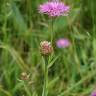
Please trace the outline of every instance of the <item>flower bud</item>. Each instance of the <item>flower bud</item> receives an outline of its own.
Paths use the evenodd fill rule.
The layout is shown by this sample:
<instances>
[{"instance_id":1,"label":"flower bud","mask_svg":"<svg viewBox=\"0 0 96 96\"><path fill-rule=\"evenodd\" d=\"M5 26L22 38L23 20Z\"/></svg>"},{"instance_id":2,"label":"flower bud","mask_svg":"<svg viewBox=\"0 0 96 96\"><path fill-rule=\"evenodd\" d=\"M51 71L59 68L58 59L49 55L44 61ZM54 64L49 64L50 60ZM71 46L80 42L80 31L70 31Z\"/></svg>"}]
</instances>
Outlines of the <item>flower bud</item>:
<instances>
[{"instance_id":1,"label":"flower bud","mask_svg":"<svg viewBox=\"0 0 96 96\"><path fill-rule=\"evenodd\" d=\"M29 79L29 75L25 72L22 72L21 75L21 80L28 80Z\"/></svg>"},{"instance_id":2,"label":"flower bud","mask_svg":"<svg viewBox=\"0 0 96 96\"><path fill-rule=\"evenodd\" d=\"M48 55L52 53L53 52L53 48L50 42L46 41L42 41L40 44L40 50L42 55Z\"/></svg>"}]
</instances>

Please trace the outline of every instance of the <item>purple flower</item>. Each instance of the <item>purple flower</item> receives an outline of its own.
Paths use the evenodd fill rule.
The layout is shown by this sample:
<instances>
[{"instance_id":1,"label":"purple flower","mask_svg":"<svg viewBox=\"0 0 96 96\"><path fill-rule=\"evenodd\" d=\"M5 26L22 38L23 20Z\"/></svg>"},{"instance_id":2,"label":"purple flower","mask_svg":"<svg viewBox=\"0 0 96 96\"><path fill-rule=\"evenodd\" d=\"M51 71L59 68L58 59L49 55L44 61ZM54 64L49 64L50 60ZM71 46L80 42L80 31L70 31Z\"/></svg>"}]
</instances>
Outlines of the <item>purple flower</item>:
<instances>
[{"instance_id":1,"label":"purple flower","mask_svg":"<svg viewBox=\"0 0 96 96\"><path fill-rule=\"evenodd\" d=\"M61 16L65 16L68 15L68 14L70 7L65 5L63 2L59 2L58 0L51 0L53 1L49 1L39 6L39 12L45 14L46 14L53 17Z\"/></svg>"},{"instance_id":2,"label":"purple flower","mask_svg":"<svg viewBox=\"0 0 96 96\"><path fill-rule=\"evenodd\" d=\"M96 91L93 91L90 96L96 96Z\"/></svg>"},{"instance_id":3,"label":"purple flower","mask_svg":"<svg viewBox=\"0 0 96 96\"><path fill-rule=\"evenodd\" d=\"M71 42L67 39L62 38L56 41L56 43L57 47L60 48L64 48L69 47L70 43Z\"/></svg>"}]
</instances>

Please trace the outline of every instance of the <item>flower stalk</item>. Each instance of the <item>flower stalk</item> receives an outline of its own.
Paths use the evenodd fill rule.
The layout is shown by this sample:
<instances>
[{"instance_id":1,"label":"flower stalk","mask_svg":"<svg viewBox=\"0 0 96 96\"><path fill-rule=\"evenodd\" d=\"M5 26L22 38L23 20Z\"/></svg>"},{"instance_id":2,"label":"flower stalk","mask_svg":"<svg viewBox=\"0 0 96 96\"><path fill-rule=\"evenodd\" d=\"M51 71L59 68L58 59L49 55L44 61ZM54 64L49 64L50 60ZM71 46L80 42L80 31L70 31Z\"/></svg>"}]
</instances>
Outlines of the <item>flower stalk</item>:
<instances>
[{"instance_id":1,"label":"flower stalk","mask_svg":"<svg viewBox=\"0 0 96 96\"><path fill-rule=\"evenodd\" d=\"M47 89L48 83L48 59L49 55L53 52L53 47L52 47L50 42L46 41L42 41L40 44L40 49L42 56L43 54L44 64L44 84L43 89L42 96L48 96L48 87Z\"/></svg>"},{"instance_id":2,"label":"flower stalk","mask_svg":"<svg viewBox=\"0 0 96 96\"><path fill-rule=\"evenodd\" d=\"M44 84L43 91L43 95L41 96L48 96L48 87L47 89L48 83L48 59L45 55L44 57L44 62L45 60L44 67Z\"/></svg>"},{"instance_id":3,"label":"flower stalk","mask_svg":"<svg viewBox=\"0 0 96 96\"><path fill-rule=\"evenodd\" d=\"M53 41L53 17L51 17L51 22L50 26L51 32L51 44Z\"/></svg>"}]
</instances>

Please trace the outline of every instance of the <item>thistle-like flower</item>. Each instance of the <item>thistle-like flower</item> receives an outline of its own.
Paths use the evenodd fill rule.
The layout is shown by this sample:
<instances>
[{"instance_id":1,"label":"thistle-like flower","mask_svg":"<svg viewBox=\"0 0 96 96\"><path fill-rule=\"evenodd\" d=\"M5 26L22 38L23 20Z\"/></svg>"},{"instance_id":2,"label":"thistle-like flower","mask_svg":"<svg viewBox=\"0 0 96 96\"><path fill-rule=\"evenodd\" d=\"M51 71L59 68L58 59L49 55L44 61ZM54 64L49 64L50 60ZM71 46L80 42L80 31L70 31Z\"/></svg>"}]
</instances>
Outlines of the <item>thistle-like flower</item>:
<instances>
[{"instance_id":1,"label":"thistle-like flower","mask_svg":"<svg viewBox=\"0 0 96 96\"><path fill-rule=\"evenodd\" d=\"M96 90L92 92L90 96L96 96Z\"/></svg>"},{"instance_id":2,"label":"thistle-like flower","mask_svg":"<svg viewBox=\"0 0 96 96\"><path fill-rule=\"evenodd\" d=\"M68 15L68 13L70 9L70 7L66 5L62 2L61 2L58 0L53 0L49 1L39 6L39 12L45 14L46 14L52 17L64 16Z\"/></svg>"},{"instance_id":3,"label":"thistle-like flower","mask_svg":"<svg viewBox=\"0 0 96 96\"><path fill-rule=\"evenodd\" d=\"M53 52L53 48L50 42L46 41L42 41L40 44L40 50L42 55L48 55L52 53Z\"/></svg>"},{"instance_id":4,"label":"thistle-like flower","mask_svg":"<svg viewBox=\"0 0 96 96\"><path fill-rule=\"evenodd\" d=\"M70 41L68 39L62 38L56 41L56 43L57 47L60 48L65 48L70 46Z\"/></svg>"}]
</instances>

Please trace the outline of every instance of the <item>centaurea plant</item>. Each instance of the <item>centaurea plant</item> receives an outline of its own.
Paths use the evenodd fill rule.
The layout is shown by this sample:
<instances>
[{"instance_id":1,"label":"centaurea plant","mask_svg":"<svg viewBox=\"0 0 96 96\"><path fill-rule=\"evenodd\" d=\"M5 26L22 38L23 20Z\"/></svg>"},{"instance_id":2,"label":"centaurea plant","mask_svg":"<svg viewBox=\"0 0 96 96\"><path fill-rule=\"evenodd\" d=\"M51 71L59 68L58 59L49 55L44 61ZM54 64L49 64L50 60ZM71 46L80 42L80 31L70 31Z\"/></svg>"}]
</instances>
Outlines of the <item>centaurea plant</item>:
<instances>
[{"instance_id":1,"label":"centaurea plant","mask_svg":"<svg viewBox=\"0 0 96 96\"><path fill-rule=\"evenodd\" d=\"M46 2L45 3L40 5L39 8L39 13L48 15L51 19L51 25L50 23L51 31L51 44L53 40L53 18L55 18L61 16L67 16L70 9L70 7L66 5L62 2L58 0L50 0ZM44 87L45 89L44 88L45 93L44 91L45 94L41 96L47 96L48 94L47 95L48 92L46 87ZM48 73L47 72L48 72L47 65L49 64L45 64L46 67L44 68L46 69L45 72L46 73L45 76L46 78L46 76ZM46 58L45 58L45 62L49 63L46 61ZM45 83L47 82L44 82L44 85L47 85ZM42 51L45 51L46 47L45 49ZM48 49L48 46L47 47Z\"/></svg>"}]
</instances>

